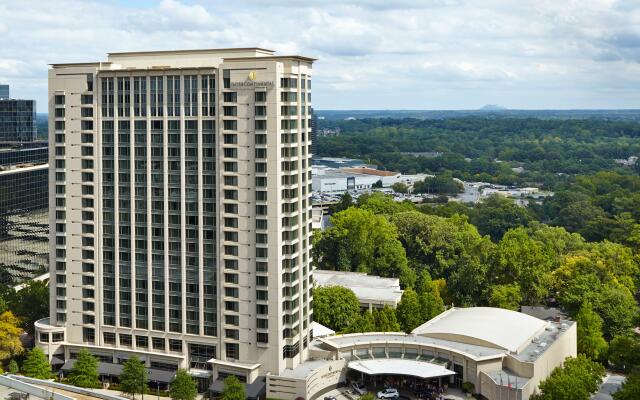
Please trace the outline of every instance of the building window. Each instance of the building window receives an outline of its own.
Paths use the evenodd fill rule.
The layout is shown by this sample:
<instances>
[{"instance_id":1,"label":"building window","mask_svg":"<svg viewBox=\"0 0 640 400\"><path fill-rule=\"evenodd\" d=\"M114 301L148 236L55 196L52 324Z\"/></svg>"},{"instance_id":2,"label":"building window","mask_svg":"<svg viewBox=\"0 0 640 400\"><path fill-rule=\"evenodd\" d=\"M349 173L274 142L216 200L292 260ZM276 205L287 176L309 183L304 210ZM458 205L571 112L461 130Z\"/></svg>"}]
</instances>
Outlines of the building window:
<instances>
[{"instance_id":1,"label":"building window","mask_svg":"<svg viewBox=\"0 0 640 400\"><path fill-rule=\"evenodd\" d=\"M225 343L225 350L226 358L228 359L237 360L239 357L239 344L235 343Z\"/></svg>"},{"instance_id":2,"label":"building window","mask_svg":"<svg viewBox=\"0 0 640 400\"><path fill-rule=\"evenodd\" d=\"M132 336L128 334L119 334L119 342L121 346L131 346L132 344Z\"/></svg>"},{"instance_id":3,"label":"building window","mask_svg":"<svg viewBox=\"0 0 640 400\"><path fill-rule=\"evenodd\" d=\"M169 339L169 351L176 352L182 352L182 341L180 340L173 339Z\"/></svg>"},{"instance_id":4,"label":"building window","mask_svg":"<svg viewBox=\"0 0 640 400\"><path fill-rule=\"evenodd\" d=\"M189 351L190 367L203 370L212 370L212 365L208 361L216 357L216 350L215 346L206 345L198 344L189 344Z\"/></svg>"},{"instance_id":5,"label":"building window","mask_svg":"<svg viewBox=\"0 0 640 400\"><path fill-rule=\"evenodd\" d=\"M158 350L165 350L165 339L163 338L153 337L152 339L152 343L153 349Z\"/></svg>"},{"instance_id":6,"label":"building window","mask_svg":"<svg viewBox=\"0 0 640 400\"><path fill-rule=\"evenodd\" d=\"M103 338L104 344L115 345L116 343L116 337L115 333L111 332L104 332L103 334Z\"/></svg>"}]
</instances>

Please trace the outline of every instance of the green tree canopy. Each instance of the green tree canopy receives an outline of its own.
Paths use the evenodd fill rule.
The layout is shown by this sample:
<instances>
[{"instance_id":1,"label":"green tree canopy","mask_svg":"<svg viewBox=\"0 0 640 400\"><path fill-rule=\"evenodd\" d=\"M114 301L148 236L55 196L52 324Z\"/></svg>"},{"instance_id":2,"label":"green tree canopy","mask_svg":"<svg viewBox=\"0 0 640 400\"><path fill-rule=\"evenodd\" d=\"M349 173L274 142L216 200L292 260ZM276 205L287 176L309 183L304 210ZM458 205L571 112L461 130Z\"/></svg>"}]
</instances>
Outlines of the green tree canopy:
<instances>
[{"instance_id":1,"label":"green tree canopy","mask_svg":"<svg viewBox=\"0 0 640 400\"><path fill-rule=\"evenodd\" d=\"M494 280L494 284L503 284L518 283L523 300L524 304L535 305L540 304L548 293L552 282L550 273L554 264L553 254L538 242L529 237L526 230L521 227L508 231L500 241L495 251L491 268L491 275Z\"/></svg>"},{"instance_id":2,"label":"green tree canopy","mask_svg":"<svg viewBox=\"0 0 640 400\"><path fill-rule=\"evenodd\" d=\"M593 360L598 360L606 351L607 347L607 343L603 337L602 330L602 319L594 312L590 302L586 301L581 307L576 317L577 329L577 341L578 353L583 354Z\"/></svg>"},{"instance_id":3,"label":"green tree canopy","mask_svg":"<svg viewBox=\"0 0 640 400\"><path fill-rule=\"evenodd\" d=\"M421 182L416 182L414 185L414 192L419 193L438 194L455 195L463 191L463 184L454 179L452 174L449 170L445 172L432 177L427 177Z\"/></svg>"},{"instance_id":4,"label":"green tree canopy","mask_svg":"<svg viewBox=\"0 0 640 400\"><path fill-rule=\"evenodd\" d=\"M418 279L416 289L418 295L421 308L422 320L425 321L430 320L444 311L444 304L439 292L438 288L432 280L427 270L423 270Z\"/></svg>"},{"instance_id":5,"label":"green tree canopy","mask_svg":"<svg viewBox=\"0 0 640 400\"><path fill-rule=\"evenodd\" d=\"M399 182L395 182L391 187L395 192L400 193L407 193L409 188L405 183Z\"/></svg>"},{"instance_id":6,"label":"green tree canopy","mask_svg":"<svg viewBox=\"0 0 640 400\"><path fill-rule=\"evenodd\" d=\"M12 291L7 295L9 308L22 320L22 327L27 333L34 334L34 325L36 321L49 315L49 289L47 283L43 281L32 281L26 282L26 286L19 291Z\"/></svg>"},{"instance_id":7,"label":"green tree canopy","mask_svg":"<svg viewBox=\"0 0 640 400\"><path fill-rule=\"evenodd\" d=\"M123 370L120 376L119 375L120 388L123 393L131 395L134 400L137 393L142 393L147 387L148 378L146 368L143 362L140 361L137 356L133 356L123 363Z\"/></svg>"},{"instance_id":8,"label":"green tree canopy","mask_svg":"<svg viewBox=\"0 0 640 400\"><path fill-rule=\"evenodd\" d=\"M415 328L425 321L422 316L422 312L419 297L417 293L411 289L405 289L401 299L396 309L397 318L401 328L404 332L409 333Z\"/></svg>"},{"instance_id":9,"label":"green tree canopy","mask_svg":"<svg viewBox=\"0 0 640 400\"><path fill-rule=\"evenodd\" d=\"M23 363L22 368L22 373L26 376L33 378L42 379L51 379L51 367L48 361L47 357L39 347L35 347L29 351L26 358Z\"/></svg>"},{"instance_id":10,"label":"green tree canopy","mask_svg":"<svg viewBox=\"0 0 640 400\"><path fill-rule=\"evenodd\" d=\"M339 332L344 330L356 321L360 313L360 305L358 300L353 291L347 288L339 286L329 286L325 287L316 287L313 292L314 318L317 322Z\"/></svg>"},{"instance_id":11,"label":"green tree canopy","mask_svg":"<svg viewBox=\"0 0 640 400\"><path fill-rule=\"evenodd\" d=\"M553 370L550 376L539 384L539 387L541 392L540 399L545 400L589 400L591 395L597 391L605 374L604 367L598 363L590 360L586 356L582 354L575 358L568 358L564 361L564 365Z\"/></svg>"},{"instance_id":12,"label":"green tree canopy","mask_svg":"<svg viewBox=\"0 0 640 400\"><path fill-rule=\"evenodd\" d=\"M405 286L412 286L415 280L415 273L408 268L404 249L398 239L396 228L383 217L364 209L350 208L336 214L331 217L332 226L324 231L317 233L314 237L313 257L316 266L321 269L364 272L386 277L398 277Z\"/></svg>"},{"instance_id":13,"label":"green tree canopy","mask_svg":"<svg viewBox=\"0 0 640 400\"><path fill-rule=\"evenodd\" d=\"M610 341L608 349L608 359L614 369L624 372L630 372L636 369L640 369L640 338L634 333L629 332L628 334L617 336Z\"/></svg>"},{"instance_id":14,"label":"green tree canopy","mask_svg":"<svg viewBox=\"0 0 640 400\"><path fill-rule=\"evenodd\" d=\"M13 359L9 362L7 372L11 374L15 374L19 373L19 367L17 361L14 359Z\"/></svg>"},{"instance_id":15,"label":"green tree canopy","mask_svg":"<svg viewBox=\"0 0 640 400\"><path fill-rule=\"evenodd\" d=\"M75 386L87 388L97 388L101 387L98 370L98 360L85 349L82 349L78 354L76 361L67 379L69 383Z\"/></svg>"},{"instance_id":16,"label":"green tree canopy","mask_svg":"<svg viewBox=\"0 0 640 400\"><path fill-rule=\"evenodd\" d=\"M520 288L518 284L501 284L491 287L489 299L489 304L491 307L495 307L518 311L522 300L522 296L520 292Z\"/></svg>"},{"instance_id":17,"label":"green tree canopy","mask_svg":"<svg viewBox=\"0 0 640 400\"><path fill-rule=\"evenodd\" d=\"M470 261L486 265L489 254L493 245L487 238L482 238L478 233L476 228L469 224L465 217L457 216L447 218L411 211L392 215L388 218L397 228L398 238L406 250L407 257L414 268L426 268L434 279L447 278L457 271L460 267Z\"/></svg>"},{"instance_id":18,"label":"green tree canopy","mask_svg":"<svg viewBox=\"0 0 640 400\"><path fill-rule=\"evenodd\" d=\"M339 202L335 204L331 207L331 212L333 213L337 213L341 211L343 211L355 205L353 201L352 196L347 192L346 192L341 195Z\"/></svg>"},{"instance_id":19,"label":"green tree canopy","mask_svg":"<svg viewBox=\"0 0 640 400\"><path fill-rule=\"evenodd\" d=\"M367 310L366 312L362 314L357 316L353 322L345 329L345 333L354 333L373 332L377 331L376 323L375 318L372 312Z\"/></svg>"},{"instance_id":20,"label":"green tree canopy","mask_svg":"<svg viewBox=\"0 0 640 400\"><path fill-rule=\"evenodd\" d=\"M395 310L390 307L386 305L380 309L374 310L373 314L375 322L376 331L381 332L399 332L401 329L399 324L397 318Z\"/></svg>"},{"instance_id":21,"label":"green tree canopy","mask_svg":"<svg viewBox=\"0 0 640 400\"><path fill-rule=\"evenodd\" d=\"M553 279L558 301L571 315L576 315L581 305L587 300L591 303L595 312L604 320L603 332L606 339L610 339L617 335L625 334L633 325L638 315L638 305L630 289L620 282L631 284L629 279L618 279L605 264L597 261L597 254L591 252L587 254L578 254L566 256L560 268L553 272ZM610 269L615 271L614 266Z\"/></svg>"},{"instance_id":22,"label":"green tree canopy","mask_svg":"<svg viewBox=\"0 0 640 400\"><path fill-rule=\"evenodd\" d=\"M488 235L495 241L499 241L508 230L522 226L526 227L534 220L534 216L526 209L517 205L511 200L498 195L493 195L488 197L478 204L470 215L470 222L474 224L482 235Z\"/></svg>"},{"instance_id":23,"label":"green tree canopy","mask_svg":"<svg viewBox=\"0 0 640 400\"><path fill-rule=\"evenodd\" d=\"M396 202L392 196L378 191L374 191L369 193L365 193L359 196L357 203L358 207L372 212L375 214L394 214L399 212L415 210L415 206L409 201Z\"/></svg>"},{"instance_id":24,"label":"green tree canopy","mask_svg":"<svg viewBox=\"0 0 640 400\"><path fill-rule=\"evenodd\" d=\"M237 377L231 375L224 379L224 386L222 396L222 400L245 400L245 390L244 386Z\"/></svg>"},{"instance_id":25,"label":"green tree canopy","mask_svg":"<svg viewBox=\"0 0 640 400\"><path fill-rule=\"evenodd\" d=\"M197 386L194 380L191 376L187 371L183 369L179 369L177 372L175 377L170 386L170 390L169 395L172 400L195 400L197 393Z\"/></svg>"}]
</instances>

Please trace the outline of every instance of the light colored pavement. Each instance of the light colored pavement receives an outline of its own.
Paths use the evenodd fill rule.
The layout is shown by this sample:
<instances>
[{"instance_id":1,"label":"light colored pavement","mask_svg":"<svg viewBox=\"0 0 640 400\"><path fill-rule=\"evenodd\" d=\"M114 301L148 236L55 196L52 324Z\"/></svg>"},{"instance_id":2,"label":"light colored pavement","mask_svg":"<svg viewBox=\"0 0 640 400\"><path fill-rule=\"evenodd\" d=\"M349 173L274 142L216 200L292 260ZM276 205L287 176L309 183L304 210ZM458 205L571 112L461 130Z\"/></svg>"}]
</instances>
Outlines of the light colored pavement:
<instances>
[{"instance_id":1,"label":"light colored pavement","mask_svg":"<svg viewBox=\"0 0 640 400\"><path fill-rule=\"evenodd\" d=\"M592 400L613 400L611 394L619 390L621 386L624 381L625 377L620 375L607 375L604 380L600 388L599 392L592 396Z\"/></svg>"},{"instance_id":2,"label":"light colored pavement","mask_svg":"<svg viewBox=\"0 0 640 400\"><path fill-rule=\"evenodd\" d=\"M20 398L20 396L25 396L26 394L15 389L0 385L0 400L16 400ZM29 397L32 399L36 399L36 397L32 396Z\"/></svg>"}]
</instances>

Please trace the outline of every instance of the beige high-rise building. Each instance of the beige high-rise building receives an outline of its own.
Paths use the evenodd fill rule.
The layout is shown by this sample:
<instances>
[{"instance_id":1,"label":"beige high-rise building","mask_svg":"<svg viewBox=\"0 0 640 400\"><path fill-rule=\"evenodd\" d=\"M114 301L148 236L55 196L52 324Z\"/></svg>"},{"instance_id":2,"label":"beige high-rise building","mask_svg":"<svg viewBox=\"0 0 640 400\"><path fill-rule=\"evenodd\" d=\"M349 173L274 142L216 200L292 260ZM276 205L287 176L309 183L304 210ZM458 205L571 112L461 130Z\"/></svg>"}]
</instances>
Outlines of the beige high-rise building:
<instances>
[{"instance_id":1,"label":"beige high-rise building","mask_svg":"<svg viewBox=\"0 0 640 400\"><path fill-rule=\"evenodd\" d=\"M189 369L203 390L214 380L233 374L249 384L268 373L278 374L306 359L312 321L310 250L311 226L311 78L313 58L274 55L272 51L256 48L110 53L106 62L53 64L49 72L51 317L37 324L38 344L62 370L70 368L79 349L86 348L101 359L102 373L116 375L121 363L135 353L151 370L150 380L164 381L177 367Z\"/></svg>"}]
</instances>

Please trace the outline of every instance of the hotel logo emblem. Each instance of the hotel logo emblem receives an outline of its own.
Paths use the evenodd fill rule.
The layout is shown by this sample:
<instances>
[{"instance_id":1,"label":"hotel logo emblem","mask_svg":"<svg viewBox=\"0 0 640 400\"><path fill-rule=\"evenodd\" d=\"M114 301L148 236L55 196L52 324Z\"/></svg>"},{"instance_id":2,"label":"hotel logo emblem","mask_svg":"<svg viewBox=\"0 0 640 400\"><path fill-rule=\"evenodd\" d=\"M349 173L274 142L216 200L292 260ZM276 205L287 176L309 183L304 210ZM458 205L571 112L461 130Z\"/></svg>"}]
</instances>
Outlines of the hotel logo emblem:
<instances>
[{"instance_id":1,"label":"hotel logo emblem","mask_svg":"<svg viewBox=\"0 0 640 400\"><path fill-rule=\"evenodd\" d=\"M255 81L256 79L256 73L254 71L250 71L248 75L248 79L251 81Z\"/></svg>"}]
</instances>

